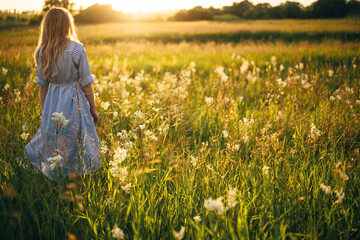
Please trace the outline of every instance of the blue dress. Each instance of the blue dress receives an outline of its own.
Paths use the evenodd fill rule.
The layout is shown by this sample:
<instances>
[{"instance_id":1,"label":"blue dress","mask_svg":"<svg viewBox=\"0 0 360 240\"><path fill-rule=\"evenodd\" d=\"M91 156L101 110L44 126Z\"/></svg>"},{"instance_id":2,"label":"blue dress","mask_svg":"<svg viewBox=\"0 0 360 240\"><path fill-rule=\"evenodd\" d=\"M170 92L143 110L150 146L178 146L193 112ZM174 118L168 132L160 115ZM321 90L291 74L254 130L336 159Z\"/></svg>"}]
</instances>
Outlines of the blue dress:
<instances>
[{"instance_id":1,"label":"blue dress","mask_svg":"<svg viewBox=\"0 0 360 240\"><path fill-rule=\"evenodd\" d=\"M44 103L42 113L40 126L36 135L26 146L26 155L33 165L46 176L52 180L56 180L72 173L88 175L98 170L101 164L100 144L92 117L90 111L89 105L82 87L94 81L91 75L86 53L83 45L77 42L69 41L62 55L59 53L56 60L59 72L56 76L51 76L55 69L51 68L49 79L44 79L41 72L38 63L37 72L38 75L37 82L40 86L49 86Z\"/></svg>"}]
</instances>

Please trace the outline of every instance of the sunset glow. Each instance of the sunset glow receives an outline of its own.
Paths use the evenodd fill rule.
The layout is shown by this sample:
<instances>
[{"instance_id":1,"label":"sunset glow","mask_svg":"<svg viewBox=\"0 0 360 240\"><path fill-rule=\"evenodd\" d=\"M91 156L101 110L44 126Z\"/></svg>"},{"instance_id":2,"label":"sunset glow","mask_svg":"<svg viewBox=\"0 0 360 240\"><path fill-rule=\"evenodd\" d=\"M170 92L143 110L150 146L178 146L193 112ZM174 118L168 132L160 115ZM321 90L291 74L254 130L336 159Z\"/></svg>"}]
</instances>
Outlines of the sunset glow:
<instances>
[{"instance_id":1,"label":"sunset glow","mask_svg":"<svg viewBox=\"0 0 360 240\"><path fill-rule=\"evenodd\" d=\"M220 8L227 5L232 5L233 2L239 2L242 0L184 0L180 1L158 0L133 0L129 1L119 0L74 0L69 2L75 2L75 10L81 7L84 9L96 3L101 4L109 4L113 6L113 9L124 12L142 12L147 13L157 11L188 9L198 6L208 7L212 6L216 8ZM31 1L21 0L10 1L6 0L0 0L0 10L8 9L12 10L15 9L19 11L33 10L40 11L44 3L44 0L35 0ZM286 0L249 0L254 4L262 3L266 2L272 4L270 5L275 6L281 3L286 2ZM295 0L305 6L309 5L316 0Z\"/></svg>"}]
</instances>

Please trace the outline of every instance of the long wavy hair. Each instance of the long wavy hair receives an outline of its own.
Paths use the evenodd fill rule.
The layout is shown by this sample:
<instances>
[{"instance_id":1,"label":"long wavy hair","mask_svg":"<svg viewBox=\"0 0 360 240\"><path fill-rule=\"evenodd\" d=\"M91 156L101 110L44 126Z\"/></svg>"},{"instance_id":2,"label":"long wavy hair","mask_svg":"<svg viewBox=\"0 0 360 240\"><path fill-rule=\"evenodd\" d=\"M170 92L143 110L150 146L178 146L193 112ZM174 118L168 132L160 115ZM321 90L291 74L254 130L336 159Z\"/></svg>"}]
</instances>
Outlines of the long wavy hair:
<instances>
[{"instance_id":1,"label":"long wavy hair","mask_svg":"<svg viewBox=\"0 0 360 240\"><path fill-rule=\"evenodd\" d=\"M52 73L52 77L58 75L59 71L56 61L57 57L60 52L62 59L63 57L63 53L67 46L71 40L79 42L77 37L76 30L73 17L67 9L63 8L53 8L47 12L43 19L41 23L40 30L40 35L37 47L35 53L35 60L38 65L40 64L40 68L42 74L44 79L48 79L50 74L51 67L54 66L56 70ZM41 59L40 63L38 58Z\"/></svg>"}]
</instances>

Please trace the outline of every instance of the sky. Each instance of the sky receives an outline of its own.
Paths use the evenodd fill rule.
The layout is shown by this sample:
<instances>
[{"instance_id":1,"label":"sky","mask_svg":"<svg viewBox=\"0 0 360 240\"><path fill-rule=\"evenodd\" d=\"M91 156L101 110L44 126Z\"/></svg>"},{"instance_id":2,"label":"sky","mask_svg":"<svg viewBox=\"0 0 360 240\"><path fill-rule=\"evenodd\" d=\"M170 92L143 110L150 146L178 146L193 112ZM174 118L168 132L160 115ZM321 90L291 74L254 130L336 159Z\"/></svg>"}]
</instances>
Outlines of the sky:
<instances>
[{"instance_id":1,"label":"sky","mask_svg":"<svg viewBox=\"0 0 360 240\"><path fill-rule=\"evenodd\" d=\"M75 8L79 8L81 6L85 8L96 3L103 4L111 4L113 7L113 9L124 12L144 12L146 13L154 11L176 10L179 9L189 9L195 6L201 6L206 7L213 6L217 8L227 5L232 5L233 2L239 2L243 0L183 0L179 1L165 0L100 0L72 0L75 4ZM0 0L0 10L10 9L11 10L16 9L20 11L34 10L41 11L44 1L45 0ZM260 3L267 2L274 6L287 1L285 0L249 0L254 4ZM316 0L291 0L296 1L306 6L310 5L310 4Z\"/></svg>"}]
</instances>

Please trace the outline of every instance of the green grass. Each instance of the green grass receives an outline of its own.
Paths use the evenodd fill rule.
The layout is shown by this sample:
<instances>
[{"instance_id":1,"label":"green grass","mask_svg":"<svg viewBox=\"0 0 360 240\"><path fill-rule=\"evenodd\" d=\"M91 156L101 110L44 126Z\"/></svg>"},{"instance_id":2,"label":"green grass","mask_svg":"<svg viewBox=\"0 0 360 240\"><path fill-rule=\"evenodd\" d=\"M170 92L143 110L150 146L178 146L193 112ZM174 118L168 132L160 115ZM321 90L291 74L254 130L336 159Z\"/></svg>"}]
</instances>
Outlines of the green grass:
<instances>
[{"instance_id":1,"label":"green grass","mask_svg":"<svg viewBox=\"0 0 360 240\"><path fill-rule=\"evenodd\" d=\"M359 239L360 215L360 170L359 163L360 135L359 42L354 40L290 41L279 40L272 42L253 41L225 42L218 39L202 42L180 42L151 41L147 38L97 43L84 36L82 25L79 30L86 48L92 72L98 77L94 86L100 121L97 130L99 138L108 149L102 156L103 166L94 176L69 179L54 188L48 179L33 169L24 157L25 146L35 134L40 124L40 107L32 52L35 48L36 31L32 29L1 33L7 36L1 39L0 66L8 71L0 71L0 225L1 239L65 239L74 236L78 239L113 239L111 231L116 223L124 232L126 239L174 239L173 231L185 226L185 239ZM134 144L121 166L128 167L129 174L124 183L111 176L109 162L113 160L114 152L130 140ZM230 187L237 187L237 204L222 215L206 209L204 203L205 199L223 197L224 203ZM118 135L123 130L137 134L137 139ZM154 141L145 136L146 129L152 131L159 140ZM326 194L320 187L321 183L331 187L331 194ZM312 122L321 133L313 138L311 127ZM145 116L140 120L133 115L136 110L141 110ZM342 189L345 194L344 200L339 201L336 192ZM127 183L133 183L128 194L121 187ZM224 67L225 75L221 81L220 66ZM340 172L348 174L348 181L341 178ZM192 157L199 158L196 166L191 163ZM192 217L200 215L203 221L197 222ZM243 118L254 120L251 124L244 123ZM211 105L205 101L209 96L213 99ZM25 140L21 136L23 132L30 134ZM138 127L141 123L146 125L144 131ZM105 110L103 102L111 103ZM224 130L228 132L228 137L224 138ZM112 204L105 204L110 197ZM94 31L96 36L101 36L100 32ZM269 167L267 174L263 166Z\"/></svg>"}]
</instances>

